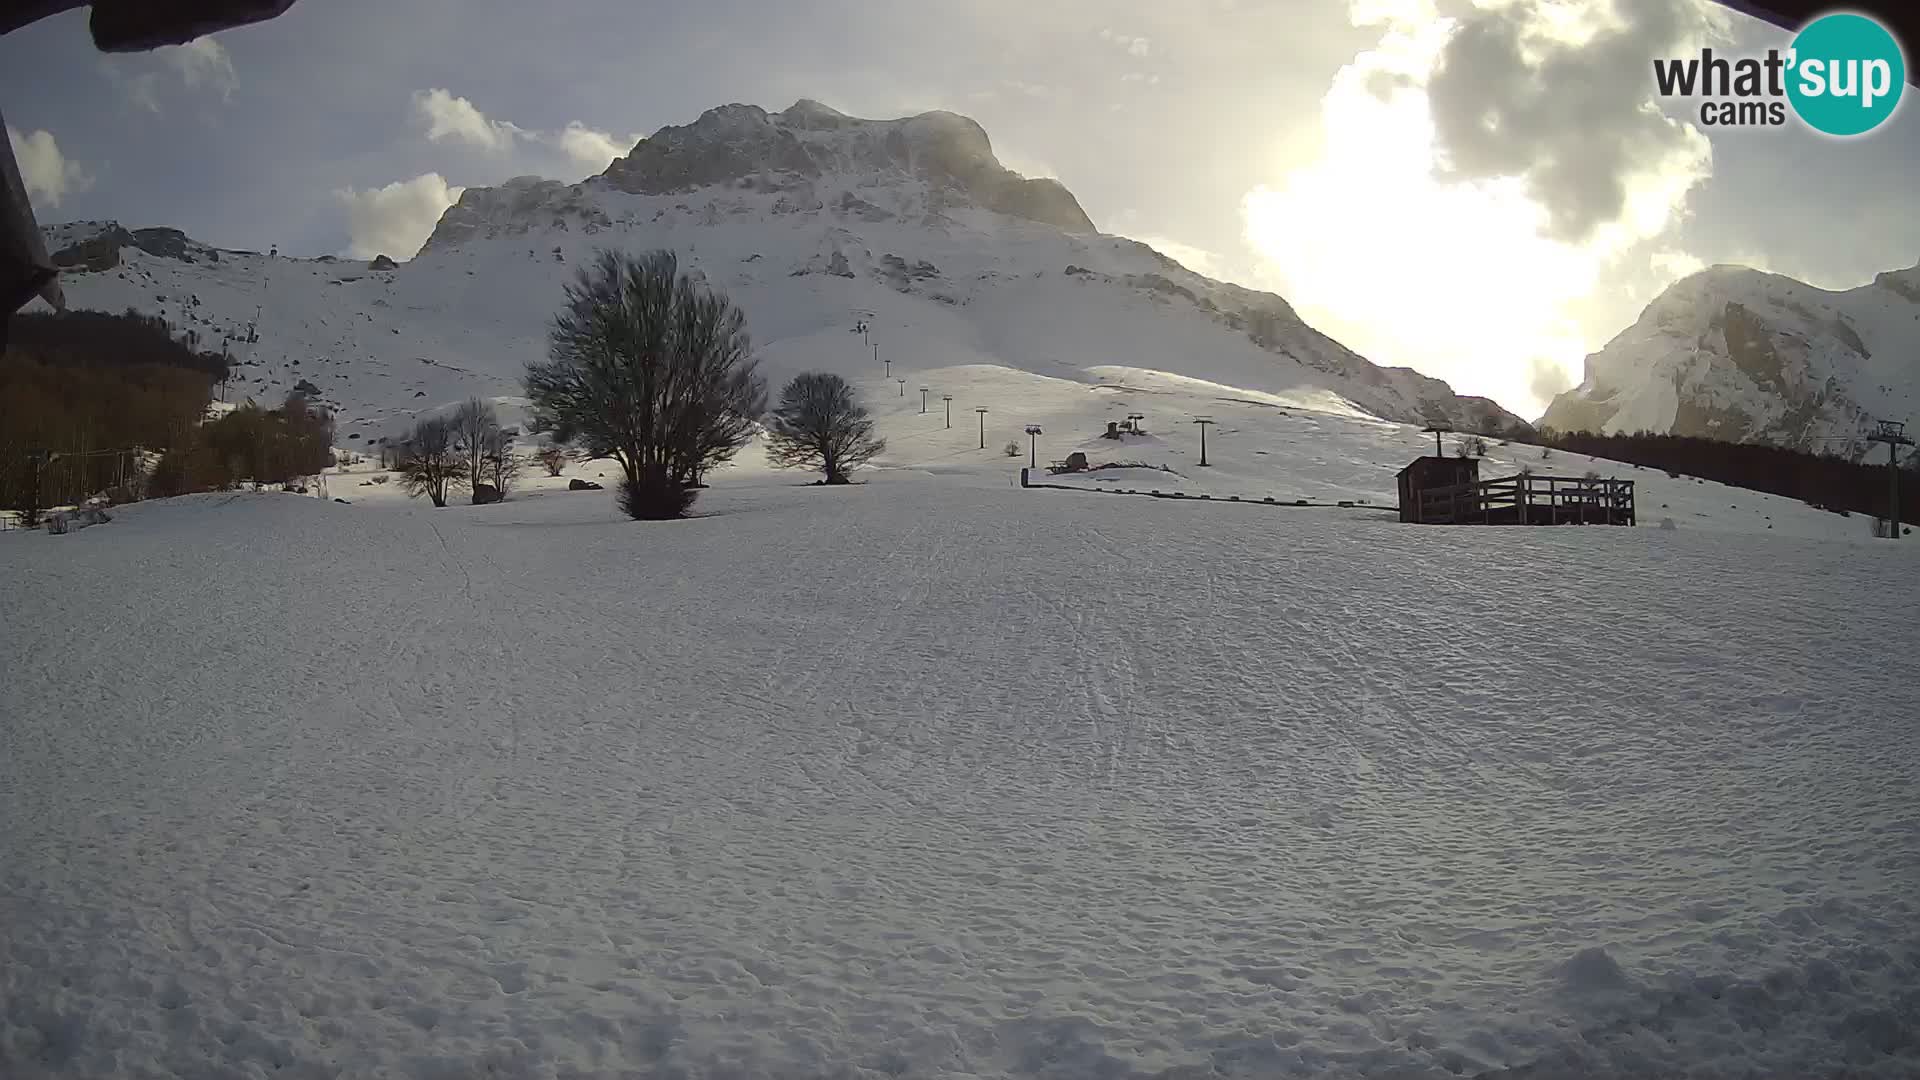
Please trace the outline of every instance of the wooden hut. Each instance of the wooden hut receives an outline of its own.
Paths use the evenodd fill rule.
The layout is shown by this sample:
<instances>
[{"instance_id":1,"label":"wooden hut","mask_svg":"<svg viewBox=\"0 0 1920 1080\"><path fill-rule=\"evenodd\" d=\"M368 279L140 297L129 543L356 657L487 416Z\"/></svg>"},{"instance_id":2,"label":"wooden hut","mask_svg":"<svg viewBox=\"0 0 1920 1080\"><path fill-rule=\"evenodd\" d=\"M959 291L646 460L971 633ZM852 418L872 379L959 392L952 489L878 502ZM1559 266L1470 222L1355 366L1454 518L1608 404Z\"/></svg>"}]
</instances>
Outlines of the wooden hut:
<instances>
[{"instance_id":1,"label":"wooden hut","mask_svg":"<svg viewBox=\"0 0 1920 1080\"><path fill-rule=\"evenodd\" d=\"M1418 458L1398 472L1399 517L1402 522L1422 522L1420 493L1435 489L1455 488L1477 484L1479 477L1479 459L1429 455Z\"/></svg>"},{"instance_id":2,"label":"wooden hut","mask_svg":"<svg viewBox=\"0 0 1920 1080\"><path fill-rule=\"evenodd\" d=\"M1428 456L1419 458L1399 472L1400 519L1404 522L1459 525L1549 525L1574 524L1635 525L1634 482L1594 475L1577 478L1522 474L1480 481L1477 459Z\"/></svg>"}]
</instances>

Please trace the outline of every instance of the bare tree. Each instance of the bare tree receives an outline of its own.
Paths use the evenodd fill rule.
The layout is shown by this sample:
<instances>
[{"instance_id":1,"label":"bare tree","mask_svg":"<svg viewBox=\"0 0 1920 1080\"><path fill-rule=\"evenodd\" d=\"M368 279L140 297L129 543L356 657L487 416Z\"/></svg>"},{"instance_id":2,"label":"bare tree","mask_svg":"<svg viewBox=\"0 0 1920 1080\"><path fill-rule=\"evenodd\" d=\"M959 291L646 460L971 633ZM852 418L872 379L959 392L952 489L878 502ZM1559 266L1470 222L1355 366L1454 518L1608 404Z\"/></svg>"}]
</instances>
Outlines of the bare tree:
<instances>
[{"instance_id":1,"label":"bare tree","mask_svg":"<svg viewBox=\"0 0 1920 1080\"><path fill-rule=\"evenodd\" d=\"M568 459L567 454L563 448L556 446L546 446L539 451L537 457L542 466L546 469L549 476L556 477L561 476Z\"/></svg>"},{"instance_id":2,"label":"bare tree","mask_svg":"<svg viewBox=\"0 0 1920 1080\"><path fill-rule=\"evenodd\" d=\"M768 419L768 454L771 464L781 468L805 467L823 470L826 484L848 484L848 472L884 451L886 442L873 436L873 423L846 380L833 373L800 373L784 387L778 406Z\"/></svg>"},{"instance_id":3,"label":"bare tree","mask_svg":"<svg viewBox=\"0 0 1920 1080\"><path fill-rule=\"evenodd\" d=\"M396 467L409 494L416 497L426 495L436 507L445 507L450 487L470 482L457 446L452 424L444 417L430 417L417 422L410 436L397 450Z\"/></svg>"},{"instance_id":4,"label":"bare tree","mask_svg":"<svg viewBox=\"0 0 1920 1080\"><path fill-rule=\"evenodd\" d=\"M695 497L691 485L713 466L729 459L749 441L765 404L765 382L757 373L743 314L724 296L682 274L672 251L658 251L637 257L605 249L566 286L566 300L550 331L548 360L529 364L524 380L532 411L531 430L546 432L559 442L579 442L595 457L613 457L624 470L618 499L623 510L637 520L683 517Z\"/></svg>"},{"instance_id":5,"label":"bare tree","mask_svg":"<svg viewBox=\"0 0 1920 1080\"><path fill-rule=\"evenodd\" d=\"M466 473L468 485L477 503L489 469L488 452L501 429L495 409L492 405L478 398L470 398L457 407L449 418L456 449Z\"/></svg>"},{"instance_id":6,"label":"bare tree","mask_svg":"<svg viewBox=\"0 0 1920 1080\"><path fill-rule=\"evenodd\" d=\"M484 476L502 497L510 490L520 471L520 463L513 451L513 436L497 425L485 437L484 448Z\"/></svg>"}]
</instances>

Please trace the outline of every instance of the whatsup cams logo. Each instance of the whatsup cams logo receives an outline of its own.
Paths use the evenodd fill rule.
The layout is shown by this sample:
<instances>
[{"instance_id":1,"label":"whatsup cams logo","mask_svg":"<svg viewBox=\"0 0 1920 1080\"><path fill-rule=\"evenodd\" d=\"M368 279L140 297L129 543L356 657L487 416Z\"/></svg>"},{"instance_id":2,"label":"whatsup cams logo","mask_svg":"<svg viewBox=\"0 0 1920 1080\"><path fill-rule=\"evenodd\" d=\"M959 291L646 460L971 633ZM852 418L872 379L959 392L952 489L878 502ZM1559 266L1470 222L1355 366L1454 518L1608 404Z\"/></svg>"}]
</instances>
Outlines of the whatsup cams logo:
<instances>
[{"instance_id":1,"label":"whatsup cams logo","mask_svg":"<svg viewBox=\"0 0 1920 1080\"><path fill-rule=\"evenodd\" d=\"M1790 112L1812 129L1831 136L1852 137L1875 130L1895 112L1905 86L1906 66L1901 45L1887 29L1871 17L1845 12L1819 16L1801 29L1785 51L1770 49L1762 56L1726 57L1704 47L1698 57L1656 59L1653 64L1657 90L1663 98L1698 100L1698 121L1708 127L1777 127L1787 124Z\"/></svg>"}]
</instances>

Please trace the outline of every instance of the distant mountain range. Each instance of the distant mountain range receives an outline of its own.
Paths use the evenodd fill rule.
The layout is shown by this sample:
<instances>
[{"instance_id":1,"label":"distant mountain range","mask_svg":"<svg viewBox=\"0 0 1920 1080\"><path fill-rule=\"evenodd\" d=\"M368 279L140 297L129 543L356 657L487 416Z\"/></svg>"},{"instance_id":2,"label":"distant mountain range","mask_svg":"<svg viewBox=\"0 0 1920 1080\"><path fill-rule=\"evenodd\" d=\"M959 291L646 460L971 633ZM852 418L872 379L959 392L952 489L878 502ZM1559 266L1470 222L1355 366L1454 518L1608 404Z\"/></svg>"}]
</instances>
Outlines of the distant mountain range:
<instances>
[{"instance_id":1,"label":"distant mountain range","mask_svg":"<svg viewBox=\"0 0 1920 1080\"><path fill-rule=\"evenodd\" d=\"M81 222L46 229L70 302L82 307L159 313L208 348L230 340L241 365L234 391L269 399L304 383L352 430L395 430L417 413L471 395L515 397L525 360L544 353L546 327L575 268L598 248L667 249L743 306L771 375L810 367L861 373L889 358L905 370L992 364L1097 385L1134 370L1162 372L1246 390L1311 394L1330 408L1408 422L1440 421L1462 430L1521 430L1524 422L1488 399L1456 395L1446 383L1407 369L1376 366L1305 323L1282 297L1208 279L1138 241L1099 233L1072 193L1055 180L1024 178L1002 166L976 122L946 111L887 121L857 119L805 100L778 114L742 104L711 109L689 125L664 127L597 176L573 185L531 176L465 191L410 262L306 259L217 250L169 229L124 229L112 222ZM881 354L845 332L865 321Z\"/></svg>"}]
</instances>

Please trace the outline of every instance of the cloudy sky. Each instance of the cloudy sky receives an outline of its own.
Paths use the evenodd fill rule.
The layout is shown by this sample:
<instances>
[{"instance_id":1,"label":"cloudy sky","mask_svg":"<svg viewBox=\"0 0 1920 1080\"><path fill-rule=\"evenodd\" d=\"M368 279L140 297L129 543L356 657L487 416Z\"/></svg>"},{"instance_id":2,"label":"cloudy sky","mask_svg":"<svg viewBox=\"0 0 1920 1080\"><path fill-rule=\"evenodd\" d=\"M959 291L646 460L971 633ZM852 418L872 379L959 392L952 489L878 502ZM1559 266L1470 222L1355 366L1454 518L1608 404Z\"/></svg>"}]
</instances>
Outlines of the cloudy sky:
<instances>
[{"instance_id":1,"label":"cloudy sky","mask_svg":"<svg viewBox=\"0 0 1920 1080\"><path fill-rule=\"evenodd\" d=\"M1695 0L842 0L712 0L699 4L582 0L534 5L499 0L299 0L285 16L181 47L118 57L94 51L81 12L53 17L0 39L0 109L42 222L98 218L177 227L216 245L306 254L409 255L460 189L530 173L574 181L597 172L644 134L731 101L780 109L805 96L869 118L948 108L979 119L1009 167L1062 179L1103 230L1143 238L1203 272L1285 294L1308 320L1377 362L1412 366L1536 417L1550 394L1579 379L1581 358L1630 323L1662 286L1702 265L1738 261L1838 289L1920 260L1911 178L1920 163L1920 109L1906 106L1870 137L1837 142L1799 130L1701 129L1687 106L1655 101L1650 60L1714 46L1747 53L1786 43L1788 34Z\"/></svg>"}]
</instances>

